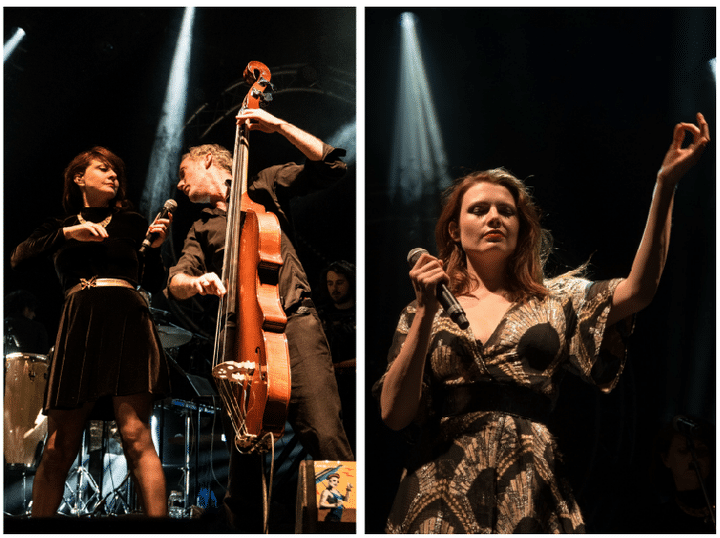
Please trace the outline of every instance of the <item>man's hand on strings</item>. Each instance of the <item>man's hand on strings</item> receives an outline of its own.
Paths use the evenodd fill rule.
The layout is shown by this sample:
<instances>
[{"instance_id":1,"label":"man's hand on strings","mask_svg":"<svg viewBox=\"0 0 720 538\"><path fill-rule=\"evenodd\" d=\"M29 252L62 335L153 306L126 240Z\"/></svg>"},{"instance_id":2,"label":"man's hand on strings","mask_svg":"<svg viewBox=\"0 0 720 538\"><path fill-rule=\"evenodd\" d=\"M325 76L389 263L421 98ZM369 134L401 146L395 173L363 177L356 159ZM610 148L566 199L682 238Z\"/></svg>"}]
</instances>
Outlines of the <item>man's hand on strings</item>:
<instances>
[{"instance_id":1,"label":"man's hand on strings","mask_svg":"<svg viewBox=\"0 0 720 538\"><path fill-rule=\"evenodd\" d=\"M218 275L211 272L212 273L207 273L193 279L192 285L199 295L215 295L221 297L226 293L226 289Z\"/></svg>"}]
</instances>

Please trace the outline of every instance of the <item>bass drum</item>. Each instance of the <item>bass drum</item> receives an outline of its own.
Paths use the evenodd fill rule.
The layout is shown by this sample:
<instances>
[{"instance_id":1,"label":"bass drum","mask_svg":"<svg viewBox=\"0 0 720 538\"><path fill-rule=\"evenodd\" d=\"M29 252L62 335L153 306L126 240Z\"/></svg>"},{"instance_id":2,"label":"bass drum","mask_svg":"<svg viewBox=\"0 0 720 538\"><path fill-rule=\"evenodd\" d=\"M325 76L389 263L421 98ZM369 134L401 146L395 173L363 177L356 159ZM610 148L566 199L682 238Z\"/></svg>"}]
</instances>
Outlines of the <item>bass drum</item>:
<instances>
[{"instance_id":1,"label":"bass drum","mask_svg":"<svg viewBox=\"0 0 720 538\"><path fill-rule=\"evenodd\" d=\"M48 355L17 352L5 355L4 430L4 452L6 465L33 468L37 465L47 434L47 418L42 412L44 394L48 376Z\"/></svg>"}]
</instances>

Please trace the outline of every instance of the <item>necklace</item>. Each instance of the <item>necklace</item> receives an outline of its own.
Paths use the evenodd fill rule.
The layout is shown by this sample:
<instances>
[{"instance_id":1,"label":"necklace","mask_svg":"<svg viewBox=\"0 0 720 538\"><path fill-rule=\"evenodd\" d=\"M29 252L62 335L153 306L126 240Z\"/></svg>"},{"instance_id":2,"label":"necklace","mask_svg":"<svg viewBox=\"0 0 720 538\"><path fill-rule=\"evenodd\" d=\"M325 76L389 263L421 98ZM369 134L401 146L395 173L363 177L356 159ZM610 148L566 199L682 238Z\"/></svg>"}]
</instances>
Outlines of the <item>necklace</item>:
<instances>
[{"instance_id":1,"label":"necklace","mask_svg":"<svg viewBox=\"0 0 720 538\"><path fill-rule=\"evenodd\" d=\"M97 224L104 228L109 224L112 218L112 214L109 215L109 216L105 218L102 222L98 223L95 224ZM82 216L80 212L77 216L80 223L82 224L86 224L87 222Z\"/></svg>"}]
</instances>

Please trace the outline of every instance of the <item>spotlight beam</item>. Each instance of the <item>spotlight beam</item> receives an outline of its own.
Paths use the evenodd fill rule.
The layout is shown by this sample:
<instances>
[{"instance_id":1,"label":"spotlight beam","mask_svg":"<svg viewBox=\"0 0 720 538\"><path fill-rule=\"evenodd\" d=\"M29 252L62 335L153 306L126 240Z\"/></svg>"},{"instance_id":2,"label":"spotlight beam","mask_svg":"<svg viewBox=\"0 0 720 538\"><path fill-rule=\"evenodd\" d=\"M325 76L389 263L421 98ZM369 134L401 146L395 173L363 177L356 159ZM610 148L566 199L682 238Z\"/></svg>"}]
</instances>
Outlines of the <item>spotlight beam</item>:
<instances>
[{"instance_id":1,"label":"spotlight beam","mask_svg":"<svg viewBox=\"0 0 720 538\"><path fill-rule=\"evenodd\" d=\"M14 34L4 45L4 64L16 49L26 34L22 28L18 28Z\"/></svg>"},{"instance_id":2,"label":"spotlight beam","mask_svg":"<svg viewBox=\"0 0 720 538\"><path fill-rule=\"evenodd\" d=\"M437 117L425 71L416 28L416 17L410 13L402 13L401 18L400 80L399 82L395 125L390 172L390 193L393 197L398 193L407 203L416 201L425 193L434 193L447 187L451 182L447 169L447 159Z\"/></svg>"},{"instance_id":3,"label":"spotlight beam","mask_svg":"<svg viewBox=\"0 0 720 538\"><path fill-rule=\"evenodd\" d=\"M140 211L150 219L154 218L154 214L174 191L176 173L179 163L179 152L182 146L182 136L186 104L186 97L194 15L195 7L186 7L184 13L174 55L160 121L157 129L150 160L148 173L140 205Z\"/></svg>"}]
</instances>

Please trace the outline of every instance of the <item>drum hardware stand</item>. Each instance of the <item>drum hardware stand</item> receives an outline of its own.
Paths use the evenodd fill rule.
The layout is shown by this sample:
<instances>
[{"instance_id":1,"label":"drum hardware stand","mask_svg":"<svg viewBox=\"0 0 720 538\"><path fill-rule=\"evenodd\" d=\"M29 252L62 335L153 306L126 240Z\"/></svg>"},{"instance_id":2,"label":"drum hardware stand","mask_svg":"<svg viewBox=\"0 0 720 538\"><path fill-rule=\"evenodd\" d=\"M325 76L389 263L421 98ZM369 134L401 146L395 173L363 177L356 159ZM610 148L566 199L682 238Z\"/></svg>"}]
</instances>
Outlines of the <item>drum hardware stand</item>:
<instances>
[{"instance_id":1,"label":"drum hardware stand","mask_svg":"<svg viewBox=\"0 0 720 538\"><path fill-rule=\"evenodd\" d=\"M110 499L113 501L112 506L106 513L106 515L114 515L129 514L133 513L132 502L133 493L132 488L131 472L128 472L122 482L96 505L91 515L100 515L100 510L105 507ZM126 485L126 494L124 499L121 490Z\"/></svg>"},{"instance_id":2,"label":"drum hardware stand","mask_svg":"<svg viewBox=\"0 0 720 538\"><path fill-rule=\"evenodd\" d=\"M4 516L31 516L32 500L32 490L30 491L31 495L29 500L28 497L28 491L27 480L29 467L25 465L21 464L16 466L11 466L11 469L16 469L21 467L22 485L22 503L23 511L18 514L11 514L4 510Z\"/></svg>"},{"instance_id":3,"label":"drum hardware stand","mask_svg":"<svg viewBox=\"0 0 720 538\"><path fill-rule=\"evenodd\" d=\"M182 475L184 499L184 508L187 514L190 510L191 480L191 465L192 437L191 428L193 411L197 409L197 425L195 455L197 461L200 448L199 443L199 436L201 421L201 412L204 410L214 413L215 409L208 408L201 404L174 399L173 404L183 407L182 413L184 417L185 435L185 456L183 466L181 469Z\"/></svg>"},{"instance_id":4,"label":"drum hardware stand","mask_svg":"<svg viewBox=\"0 0 720 538\"><path fill-rule=\"evenodd\" d=\"M135 511L136 505L134 502L134 496L132 476L131 471L128 471L124 478L117 487L113 489L106 495L102 499L94 508L92 515L101 515L101 510L105 509L105 515L113 515L130 514ZM102 446L102 451L103 473L111 468L113 463L109 463L106 468L105 457L109 453L111 436L110 431L110 421L103 421ZM121 493L125 486L125 494ZM110 473L112 476L112 469Z\"/></svg>"},{"instance_id":5,"label":"drum hardware stand","mask_svg":"<svg viewBox=\"0 0 720 538\"><path fill-rule=\"evenodd\" d=\"M83 465L89 457L87 449L88 439L88 430L87 426L83 432L83 440L81 444L81 450L78 457L77 476L77 484L74 494L73 504L71 506L68 501L64 500L62 505L67 505L70 510L71 515L76 516L89 515L100 500L100 489L90 473ZM92 494L87 502L82 501L82 496L86 489L82 487L85 480L88 487L92 489ZM70 489L66 481L65 488Z\"/></svg>"},{"instance_id":6,"label":"drum hardware stand","mask_svg":"<svg viewBox=\"0 0 720 538\"><path fill-rule=\"evenodd\" d=\"M23 504L26 504L26 508L23 515L30 515L32 507L32 495L29 501L26 501L27 497L27 471L23 468L22 475L22 482L23 500Z\"/></svg>"},{"instance_id":7,"label":"drum hardware stand","mask_svg":"<svg viewBox=\"0 0 720 538\"><path fill-rule=\"evenodd\" d=\"M191 418L192 410L186 407L183 410L185 430L185 454L184 463L182 468L184 501L184 509L187 514L189 507L191 470L190 465L191 443Z\"/></svg>"}]
</instances>

